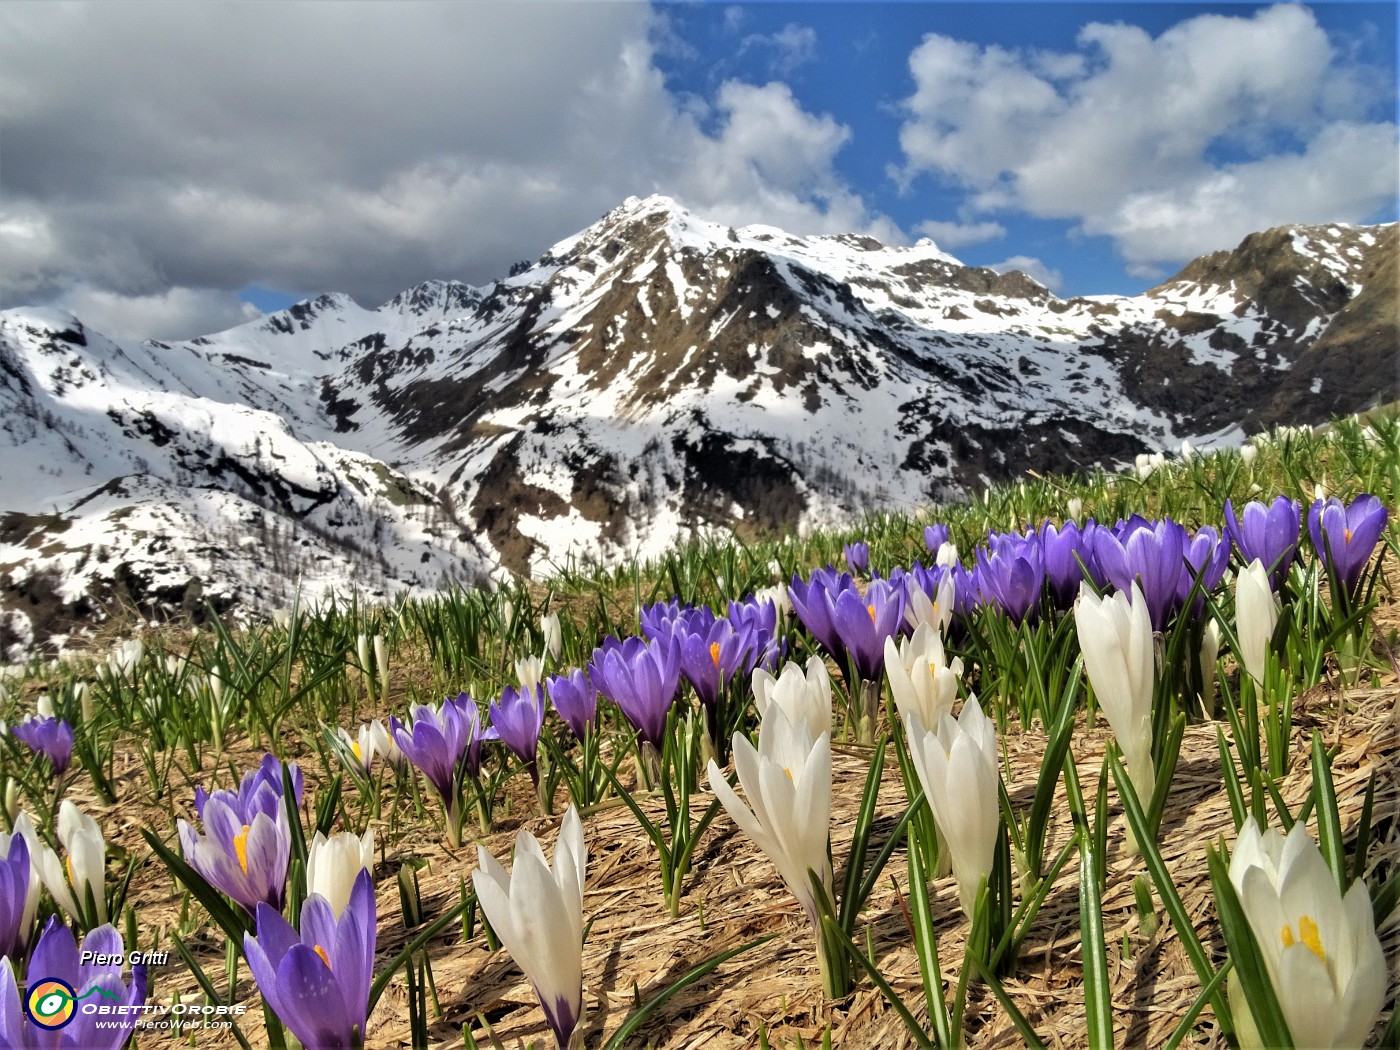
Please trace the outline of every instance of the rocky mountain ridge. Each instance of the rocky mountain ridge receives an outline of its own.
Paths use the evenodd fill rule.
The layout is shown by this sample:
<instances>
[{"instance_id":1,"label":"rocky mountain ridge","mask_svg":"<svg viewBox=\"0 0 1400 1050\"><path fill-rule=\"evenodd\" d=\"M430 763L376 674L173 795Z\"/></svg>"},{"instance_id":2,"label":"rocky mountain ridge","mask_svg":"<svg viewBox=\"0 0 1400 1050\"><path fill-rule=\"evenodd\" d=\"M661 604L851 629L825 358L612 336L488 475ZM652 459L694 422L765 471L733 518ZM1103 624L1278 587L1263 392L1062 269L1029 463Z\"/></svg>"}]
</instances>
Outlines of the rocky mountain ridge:
<instances>
[{"instance_id":1,"label":"rocky mountain ridge","mask_svg":"<svg viewBox=\"0 0 1400 1050\"><path fill-rule=\"evenodd\" d=\"M1396 227L1280 227L1193 262L1174 278L1138 296L1059 299L1026 275L966 267L930 242L895 248L855 236L795 237L770 227L725 228L656 197L630 201L490 287L430 281L370 311L343 295L324 295L225 332L182 342L119 343L54 310L20 309L0 313L0 447L8 441L0 521L1 645L17 651L123 600L155 612L237 604L264 609L286 604L296 586L311 598L355 588L373 596L478 581L503 572L545 573L553 563L656 554L679 539L712 529L751 533L837 523L874 509L957 497L975 486L1027 470L1070 470L1180 443L1228 442L1274 422L1309 423L1400 397L1396 366Z\"/></svg>"}]
</instances>

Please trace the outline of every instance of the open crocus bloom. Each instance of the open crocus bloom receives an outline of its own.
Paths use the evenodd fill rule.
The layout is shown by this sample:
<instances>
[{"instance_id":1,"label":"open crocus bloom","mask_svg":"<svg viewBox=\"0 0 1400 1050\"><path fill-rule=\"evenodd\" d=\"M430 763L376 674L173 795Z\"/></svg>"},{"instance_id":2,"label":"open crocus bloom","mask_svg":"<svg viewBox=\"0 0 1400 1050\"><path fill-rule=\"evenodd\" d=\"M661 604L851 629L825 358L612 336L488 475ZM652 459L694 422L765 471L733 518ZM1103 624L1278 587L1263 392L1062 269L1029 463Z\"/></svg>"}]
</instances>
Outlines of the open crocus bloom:
<instances>
[{"instance_id":1,"label":"open crocus bloom","mask_svg":"<svg viewBox=\"0 0 1400 1050\"><path fill-rule=\"evenodd\" d=\"M299 932L267 904L258 905L256 917L256 935L244 935L244 948L249 967L266 1002L303 1045L318 1050L349 1050L363 1045L376 941L376 910L372 879L366 870L357 875L347 908L337 917L326 900L313 892L302 906Z\"/></svg>"},{"instance_id":2,"label":"open crocus bloom","mask_svg":"<svg viewBox=\"0 0 1400 1050\"><path fill-rule=\"evenodd\" d=\"M107 921L104 891L105 875L105 842L99 827L92 818L82 813L73 802L66 800L61 804L57 828L59 840L66 853L66 860L61 860L55 852L37 841L31 845L31 862L36 865L40 878L54 900L69 915L80 922L101 925ZM86 903L90 896L96 911L90 914Z\"/></svg>"},{"instance_id":3,"label":"open crocus bloom","mask_svg":"<svg viewBox=\"0 0 1400 1050\"><path fill-rule=\"evenodd\" d=\"M505 947L533 985L560 1050L569 1047L582 1016L583 887L587 857L581 822L572 804L563 818L552 871L535 836L522 829L517 836L512 872L507 873L502 865L482 847L478 846L478 868L471 876L482 910Z\"/></svg>"},{"instance_id":4,"label":"open crocus bloom","mask_svg":"<svg viewBox=\"0 0 1400 1050\"><path fill-rule=\"evenodd\" d=\"M1277 997L1296 1046L1324 1048L1361 1047L1383 1008L1387 978L1385 960L1375 929L1371 900L1363 880L1357 880L1343 897L1323 857L1300 820L1286 839L1274 828L1261 833L1252 816L1241 829L1230 864L1230 878L1264 958ZM1243 1013L1244 1004L1236 1001L1231 1006Z\"/></svg>"},{"instance_id":5,"label":"open crocus bloom","mask_svg":"<svg viewBox=\"0 0 1400 1050\"><path fill-rule=\"evenodd\" d=\"M942 713L951 713L963 667L960 657L948 662L940 634L932 624L923 623L916 628L912 638L902 639L898 647L892 637L885 640L885 668L897 710L902 719L917 711L924 727L937 727Z\"/></svg>"},{"instance_id":6,"label":"open crocus bloom","mask_svg":"<svg viewBox=\"0 0 1400 1050\"><path fill-rule=\"evenodd\" d=\"M183 818L177 822L179 836L186 861L213 886L230 897L251 915L262 902L281 909L290 859L290 833L285 808L279 804L271 814L252 804L241 807L239 797L229 791L215 791L203 805L203 823L207 835L201 836Z\"/></svg>"},{"instance_id":7,"label":"open crocus bloom","mask_svg":"<svg viewBox=\"0 0 1400 1050\"><path fill-rule=\"evenodd\" d=\"M781 705L770 705L760 724L758 749L742 733L735 733L732 740L734 766L749 804L745 806L712 759L708 766L709 786L734 821L774 863L781 877L817 929L820 918L808 872L816 872L829 893L834 882L828 850L831 798L831 756L829 731L814 736L807 721L791 722Z\"/></svg>"},{"instance_id":8,"label":"open crocus bloom","mask_svg":"<svg viewBox=\"0 0 1400 1050\"><path fill-rule=\"evenodd\" d=\"M126 957L122 939L111 925L104 925L85 935L81 952L73 933L54 916L49 919L28 963L29 994L35 992L42 981L56 988L59 981L80 995L95 989L100 992L81 1005L62 993L49 997L40 993L31 1005L56 1020L66 1010L72 1014L69 1022L45 1032L32 1022L25 1012L14 973L15 963L9 959L0 960L0 1046L36 1050L117 1050L125 1043L141 1013L147 992L146 966L133 965L130 983L123 982L122 973ZM108 1012L81 1009L88 1004L103 1004Z\"/></svg>"}]
</instances>

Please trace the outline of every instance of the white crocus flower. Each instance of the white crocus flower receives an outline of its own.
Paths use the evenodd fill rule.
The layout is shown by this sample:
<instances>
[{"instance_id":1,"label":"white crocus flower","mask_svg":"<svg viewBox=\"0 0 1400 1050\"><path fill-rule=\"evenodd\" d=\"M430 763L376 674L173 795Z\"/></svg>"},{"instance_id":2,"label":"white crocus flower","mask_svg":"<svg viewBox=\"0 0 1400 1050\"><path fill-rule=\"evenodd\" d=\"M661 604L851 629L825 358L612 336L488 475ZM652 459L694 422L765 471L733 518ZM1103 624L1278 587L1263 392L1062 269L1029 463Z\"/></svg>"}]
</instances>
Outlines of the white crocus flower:
<instances>
[{"instance_id":1,"label":"white crocus flower","mask_svg":"<svg viewBox=\"0 0 1400 1050\"><path fill-rule=\"evenodd\" d=\"M375 719L361 725L356 736L352 737L348 731L342 728L337 729L337 735L346 750L352 754L367 775L370 771L375 757L382 757L396 765L402 761L402 755L382 721Z\"/></svg>"},{"instance_id":2,"label":"white crocus flower","mask_svg":"<svg viewBox=\"0 0 1400 1050\"><path fill-rule=\"evenodd\" d=\"M1229 875L1261 952L1295 1046L1314 1048L1362 1047L1384 1005L1387 975L1384 955L1376 932L1370 896L1363 880L1355 881L1343 897L1320 851L1300 820L1285 839L1276 829L1261 832L1252 816L1241 829L1231 861ZM1232 1008L1242 1016L1248 1011L1236 986L1232 987Z\"/></svg>"},{"instance_id":3,"label":"white crocus flower","mask_svg":"<svg viewBox=\"0 0 1400 1050\"><path fill-rule=\"evenodd\" d=\"M1071 497L1067 502L1066 506L1067 512L1067 519L1078 522L1083 512L1083 500L1078 497Z\"/></svg>"},{"instance_id":4,"label":"white crocus flower","mask_svg":"<svg viewBox=\"0 0 1400 1050\"><path fill-rule=\"evenodd\" d=\"M917 713L924 727L938 727L942 713L951 713L963 667L962 659L956 658L949 664L940 633L930 623L922 623L916 629L912 637L904 639L897 645L892 637L885 640L885 668L899 717L904 720L911 713ZM916 586L910 591L923 594Z\"/></svg>"},{"instance_id":5,"label":"white crocus flower","mask_svg":"<svg viewBox=\"0 0 1400 1050\"><path fill-rule=\"evenodd\" d=\"M752 674L751 685L760 720L764 718L772 705L776 704L793 724L806 723L814 738L831 731L832 715L832 692L830 680L823 659L818 655L807 660L805 673L796 661L788 661L776 678L764 668L756 668Z\"/></svg>"},{"instance_id":6,"label":"white crocus flower","mask_svg":"<svg viewBox=\"0 0 1400 1050\"><path fill-rule=\"evenodd\" d=\"M962 907L968 918L972 916L981 880L991 874L1001 817L1000 808L998 759L994 725L983 713L975 696L969 696L956 722L948 712L942 713L936 731L925 728L916 711L908 714L905 721L911 756L939 830L950 851Z\"/></svg>"},{"instance_id":7,"label":"white crocus flower","mask_svg":"<svg viewBox=\"0 0 1400 1050\"><path fill-rule=\"evenodd\" d=\"M1257 447L1253 444L1246 444L1240 448L1239 452L1244 465L1249 466L1254 460L1258 451Z\"/></svg>"},{"instance_id":8,"label":"white crocus flower","mask_svg":"<svg viewBox=\"0 0 1400 1050\"><path fill-rule=\"evenodd\" d=\"M1255 559L1236 579L1236 633L1240 648L1239 658L1248 674L1262 685L1265 674L1268 650L1279 616L1278 601L1271 588L1268 574L1260 559Z\"/></svg>"},{"instance_id":9,"label":"white crocus flower","mask_svg":"<svg viewBox=\"0 0 1400 1050\"><path fill-rule=\"evenodd\" d=\"M542 616L540 623L541 629L544 639L544 651L556 663L560 658L562 650L562 630L559 616L557 612Z\"/></svg>"},{"instance_id":10,"label":"white crocus flower","mask_svg":"<svg viewBox=\"0 0 1400 1050\"><path fill-rule=\"evenodd\" d=\"M104 890L105 878L105 842L99 827L92 818L82 813L72 801L65 800L60 807L57 830L58 838L66 853L66 859L61 862L56 852L38 841L37 836L29 840L32 864L37 864L40 878L55 902L74 919L83 922L95 917L86 915L86 901L90 892L96 908L95 925L105 924L107 918Z\"/></svg>"},{"instance_id":11,"label":"white crocus flower","mask_svg":"<svg viewBox=\"0 0 1400 1050\"><path fill-rule=\"evenodd\" d=\"M109 658L109 668L113 675L124 678L130 676L139 664L144 655L144 643L138 638L134 638L120 644L111 654Z\"/></svg>"},{"instance_id":12,"label":"white crocus flower","mask_svg":"<svg viewBox=\"0 0 1400 1050\"><path fill-rule=\"evenodd\" d=\"M48 693L44 692L39 694L36 698L36 714L39 719L56 718L55 710L52 699Z\"/></svg>"},{"instance_id":13,"label":"white crocus flower","mask_svg":"<svg viewBox=\"0 0 1400 1050\"><path fill-rule=\"evenodd\" d=\"M388 696L390 680L389 664L386 640L382 634L376 634L372 640L375 662L380 678L380 697Z\"/></svg>"},{"instance_id":14,"label":"white crocus flower","mask_svg":"<svg viewBox=\"0 0 1400 1050\"><path fill-rule=\"evenodd\" d=\"M828 844L832 787L830 733L813 734L806 721L791 722L779 704L773 703L760 723L758 749L741 733L733 734L733 763L748 803L741 800L712 759L707 767L709 786L731 817L770 860L811 921L820 941L819 912L808 872L813 870L830 893L833 883Z\"/></svg>"},{"instance_id":15,"label":"white crocus flower","mask_svg":"<svg viewBox=\"0 0 1400 1050\"><path fill-rule=\"evenodd\" d=\"M531 655L515 660L515 669L522 693L532 692L539 686L542 670L542 661L540 657Z\"/></svg>"},{"instance_id":16,"label":"white crocus flower","mask_svg":"<svg viewBox=\"0 0 1400 1050\"><path fill-rule=\"evenodd\" d=\"M935 565L950 568L959 564L958 553L956 545L950 541L946 541L939 546L934 559Z\"/></svg>"},{"instance_id":17,"label":"white crocus flower","mask_svg":"<svg viewBox=\"0 0 1400 1050\"><path fill-rule=\"evenodd\" d=\"M955 603L955 588L951 574L945 573L939 582L936 594L932 599L918 585L911 585L908 589L908 600L904 617L911 627L916 629L923 623L931 624L940 636L946 633L951 622Z\"/></svg>"},{"instance_id":18,"label":"white crocus flower","mask_svg":"<svg viewBox=\"0 0 1400 1050\"><path fill-rule=\"evenodd\" d=\"M754 593L755 600L760 602L765 601L771 602L776 608L780 617L785 620L792 615L792 608L787 586L782 584L757 589Z\"/></svg>"},{"instance_id":19,"label":"white crocus flower","mask_svg":"<svg viewBox=\"0 0 1400 1050\"><path fill-rule=\"evenodd\" d=\"M371 667L370 646L370 640L368 634L360 633L356 639L356 654L358 666L367 676L370 672Z\"/></svg>"},{"instance_id":20,"label":"white crocus flower","mask_svg":"<svg viewBox=\"0 0 1400 1050\"><path fill-rule=\"evenodd\" d=\"M373 874L374 864L373 830L366 830L362 837L344 831L328 837L318 830L308 848L306 872L307 894L318 894L328 902L335 916L339 918L347 905L356 879L362 869Z\"/></svg>"},{"instance_id":21,"label":"white crocus flower","mask_svg":"<svg viewBox=\"0 0 1400 1050\"><path fill-rule=\"evenodd\" d=\"M1202 683L1201 702L1207 718L1211 717L1214 708L1216 685L1216 669L1221 641L1221 631L1219 622L1212 617L1206 624L1203 630L1198 659Z\"/></svg>"},{"instance_id":22,"label":"white crocus flower","mask_svg":"<svg viewBox=\"0 0 1400 1050\"><path fill-rule=\"evenodd\" d=\"M471 875L480 905L493 930L533 986L561 1050L573 1044L582 1015L583 888L587 857L581 821L572 804L562 820L552 871L535 836L522 829L516 839L513 869L510 873L483 847L478 846L478 869Z\"/></svg>"},{"instance_id":23,"label":"white crocus flower","mask_svg":"<svg viewBox=\"0 0 1400 1050\"><path fill-rule=\"evenodd\" d=\"M9 857L12 840L16 837L24 839L30 860L27 886L20 927L21 935L26 943L33 930L41 893L42 883L37 854L40 845L29 817L27 813L20 813L13 820L14 834L0 833L0 859Z\"/></svg>"},{"instance_id":24,"label":"white crocus flower","mask_svg":"<svg viewBox=\"0 0 1400 1050\"><path fill-rule=\"evenodd\" d=\"M1155 786L1155 770L1152 758L1152 701L1154 681L1154 650L1153 633L1146 602L1137 583L1133 583L1130 596L1122 593L1100 598L1083 584L1074 611L1085 668L1101 708L1107 718L1124 757L1127 773L1144 807L1150 802Z\"/></svg>"}]
</instances>

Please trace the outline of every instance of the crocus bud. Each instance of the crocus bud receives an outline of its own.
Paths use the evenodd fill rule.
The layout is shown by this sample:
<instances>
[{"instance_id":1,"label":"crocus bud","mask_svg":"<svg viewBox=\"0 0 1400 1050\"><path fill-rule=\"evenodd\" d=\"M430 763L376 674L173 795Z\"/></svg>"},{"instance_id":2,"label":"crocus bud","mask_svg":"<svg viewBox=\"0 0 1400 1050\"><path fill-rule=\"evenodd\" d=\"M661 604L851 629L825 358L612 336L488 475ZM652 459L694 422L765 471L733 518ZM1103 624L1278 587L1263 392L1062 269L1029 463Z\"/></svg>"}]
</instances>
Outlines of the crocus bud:
<instances>
[{"instance_id":1,"label":"crocus bud","mask_svg":"<svg viewBox=\"0 0 1400 1050\"><path fill-rule=\"evenodd\" d=\"M541 618L540 624L544 639L544 651L556 662L560 659L562 648L562 631L559 615L555 613L549 613Z\"/></svg>"},{"instance_id":2,"label":"crocus bud","mask_svg":"<svg viewBox=\"0 0 1400 1050\"><path fill-rule=\"evenodd\" d=\"M1240 650L1237 655L1249 675L1262 685L1266 669L1268 649L1280 614L1277 600L1270 586L1268 573L1259 559L1255 559L1240 573L1236 583L1236 632Z\"/></svg>"}]
</instances>

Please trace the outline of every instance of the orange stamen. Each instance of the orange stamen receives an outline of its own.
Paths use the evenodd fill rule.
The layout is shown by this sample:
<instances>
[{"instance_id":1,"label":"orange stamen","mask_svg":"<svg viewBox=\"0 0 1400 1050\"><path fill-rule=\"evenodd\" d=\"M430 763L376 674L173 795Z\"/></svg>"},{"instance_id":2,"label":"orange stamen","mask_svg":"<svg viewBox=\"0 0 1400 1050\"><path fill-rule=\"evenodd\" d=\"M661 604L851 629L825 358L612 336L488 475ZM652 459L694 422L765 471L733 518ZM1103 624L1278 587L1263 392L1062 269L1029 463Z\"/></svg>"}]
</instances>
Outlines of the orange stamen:
<instances>
[{"instance_id":1,"label":"orange stamen","mask_svg":"<svg viewBox=\"0 0 1400 1050\"><path fill-rule=\"evenodd\" d=\"M719 642L712 642L709 647L709 652L715 667L718 668L720 663L720 655L721 647Z\"/></svg>"},{"instance_id":2,"label":"orange stamen","mask_svg":"<svg viewBox=\"0 0 1400 1050\"><path fill-rule=\"evenodd\" d=\"M331 969L331 964L327 953L323 947L319 945L315 945L314 948L315 953L320 957L328 969Z\"/></svg>"},{"instance_id":3,"label":"orange stamen","mask_svg":"<svg viewBox=\"0 0 1400 1050\"><path fill-rule=\"evenodd\" d=\"M876 618L876 613L875 608L873 604L867 604L867 611L873 623Z\"/></svg>"},{"instance_id":4,"label":"orange stamen","mask_svg":"<svg viewBox=\"0 0 1400 1050\"><path fill-rule=\"evenodd\" d=\"M244 824L240 833L234 836L233 843L238 861L244 873L248 874L247 847L247 841L250 831L250 825Z\"/></svg>"}]
</instances>

